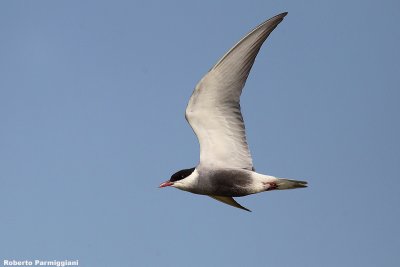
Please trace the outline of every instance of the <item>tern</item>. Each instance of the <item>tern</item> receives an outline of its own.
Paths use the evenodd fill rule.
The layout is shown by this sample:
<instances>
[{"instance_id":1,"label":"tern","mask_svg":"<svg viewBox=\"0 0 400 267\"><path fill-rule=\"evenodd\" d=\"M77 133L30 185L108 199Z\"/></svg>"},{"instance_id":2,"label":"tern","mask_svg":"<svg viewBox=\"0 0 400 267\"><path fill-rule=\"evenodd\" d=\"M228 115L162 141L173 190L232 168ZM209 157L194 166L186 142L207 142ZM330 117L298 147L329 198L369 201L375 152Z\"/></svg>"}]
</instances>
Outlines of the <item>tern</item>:
<instances>
[{"instance_id":1,"label":"tern","mask_svg":"<svg viewBox=\"0 0 400 267\"><path fill-rule=\"evenodd\" d=\"M250 32L228 51L209 71L196 86L191 96L186 109L185 116L197 137L200 145L200 163L195 167L181 170L173 174L169 180L160 184L160 188L170 186L196 194L206 195L224 203L244 210L251 211L238 203L234 198L267 191L301 188L307 187L307 182L280 178L268 175L257 173L254 168L245 133L245 127L240 106L240 99L241 93L259 50L266 39L288 13L286 12L275 16L262 23Z\"/></svg>"}]
</instances>

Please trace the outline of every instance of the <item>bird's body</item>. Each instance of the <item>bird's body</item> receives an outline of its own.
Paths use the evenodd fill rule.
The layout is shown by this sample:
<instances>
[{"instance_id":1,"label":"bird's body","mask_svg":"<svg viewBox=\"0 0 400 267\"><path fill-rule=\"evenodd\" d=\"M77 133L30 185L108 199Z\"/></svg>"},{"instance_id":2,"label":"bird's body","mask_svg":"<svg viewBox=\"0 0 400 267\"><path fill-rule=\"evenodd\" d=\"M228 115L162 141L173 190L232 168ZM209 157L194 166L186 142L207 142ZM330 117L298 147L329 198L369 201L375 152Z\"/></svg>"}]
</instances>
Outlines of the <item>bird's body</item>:
<instances>
[{"instance_id":1,"label":"bird's body","mask_svg":"<svg viewBox=\"0 0 400 267\"><path fill-rule=\"evenodd\" d=\"M233 197L239 197L266 191L272 186L267 183L273 183L277 181L275 177L259 174L255 172L243 169L226 168L216 169L208 169L197 166L191 175L180 181L175 182L174 187L197 194L206 195L215 195Z\"/></svg>"},{"instance_id":2,"label":"bird's body","mask_svg":"<svg viewBox=\"0 0 400 267\"><path fill-rule=\"evenodd\" d=\"M162 183L159 187L172 186L196 194L206 195L230 205L243 209L248 210L236 202L232 197L239 197L266 191L306 187L307 182L279 178L255 172L251 156L246 139L244 123L240 108L240 96L254 61L261 46L268 36L283 19L287 13L282 13L262 23L241 40L219 60L216 64L198 83L189 101L186 111L185 116L199 140L200 146L200 163L194 168L182 170L176 173L166 182Z\"/></svg>"}]
</instances>

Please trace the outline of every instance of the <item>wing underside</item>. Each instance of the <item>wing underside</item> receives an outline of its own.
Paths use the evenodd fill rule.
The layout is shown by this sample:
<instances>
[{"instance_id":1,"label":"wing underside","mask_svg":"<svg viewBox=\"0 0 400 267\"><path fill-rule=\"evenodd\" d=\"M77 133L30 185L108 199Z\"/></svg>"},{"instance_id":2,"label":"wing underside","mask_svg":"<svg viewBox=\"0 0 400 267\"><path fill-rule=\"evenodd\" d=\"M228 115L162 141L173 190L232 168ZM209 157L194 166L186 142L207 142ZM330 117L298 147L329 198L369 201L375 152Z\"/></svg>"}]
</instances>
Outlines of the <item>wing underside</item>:
<instances>
[{"instance_id":1,"label":"wing underside","mask_svg":"<svg viewBox=\"0 0 400 267\"><path fill-rule=\"evenodd\" d=\"M245 128L240 107L240 96L252 66L260 48L269 35L282 20L286 13L282 13L262 23L242 39L218 61L216 65L207 73L197 85L189 101L186 111L186 118L197 136L200 144L200 164L203 166L214 167L223 167L238 168L252 170L253 165L251 156L246 139Z\"/></svg>"},{"instance_id":2,"label":"wing underside","mask_svg":"<svg viewBox=\"0 0 400 267\"><path fill-rule=\"evenodd\" d=\"M245 210L251 212L251 210L250 210L245 207L241 205L237 202L231 197L220 196L210 195L208 195L212 198L219 201L232 206L237 208Z\"/></svg>"}]
</instances>

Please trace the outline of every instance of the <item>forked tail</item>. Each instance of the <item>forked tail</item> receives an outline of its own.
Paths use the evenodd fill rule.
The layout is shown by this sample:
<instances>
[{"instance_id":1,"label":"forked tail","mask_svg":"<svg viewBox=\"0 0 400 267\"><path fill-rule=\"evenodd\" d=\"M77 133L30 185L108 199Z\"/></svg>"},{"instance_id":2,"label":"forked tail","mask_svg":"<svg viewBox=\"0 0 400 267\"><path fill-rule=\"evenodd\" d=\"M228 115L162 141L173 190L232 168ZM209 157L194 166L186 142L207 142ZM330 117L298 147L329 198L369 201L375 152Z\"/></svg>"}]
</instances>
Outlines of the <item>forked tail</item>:
<instances>
[{"instance_id":1,"label":"forked tail","mask_svg":"<svg viewBox=\"0 0 400 267\"><path fill-rule=\"evenodd\" d=\"M276 181L277 188L276 188L277 190L294 189L299 188L303 188L307 187L307 182L305 181L291 180L289 179L279 178L277 182Z\"/></svg>"}]
</instances>

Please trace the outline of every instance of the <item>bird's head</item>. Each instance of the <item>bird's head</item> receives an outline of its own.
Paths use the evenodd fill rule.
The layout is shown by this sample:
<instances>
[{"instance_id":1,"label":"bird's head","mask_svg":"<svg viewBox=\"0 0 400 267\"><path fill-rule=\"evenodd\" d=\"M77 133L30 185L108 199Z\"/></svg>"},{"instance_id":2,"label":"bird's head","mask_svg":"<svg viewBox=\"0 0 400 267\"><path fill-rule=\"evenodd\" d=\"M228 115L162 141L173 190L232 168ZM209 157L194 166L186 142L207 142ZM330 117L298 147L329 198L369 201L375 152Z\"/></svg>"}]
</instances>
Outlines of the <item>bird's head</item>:
<instances>
[{"instance_id":1,"label":"bird's head","mask_svg":"<svg viewBox=\"0 0 400 267\"><path fill-rule=\"evenodd\" d=\"M194 172L195 168L191 168L189 169L184 169L177 172L172 175L170 179L160 184L159 188L170 186L174 186L180 187L176 185L180 183L180 181L189 176Z\"/></svg>"}]
</instances>

